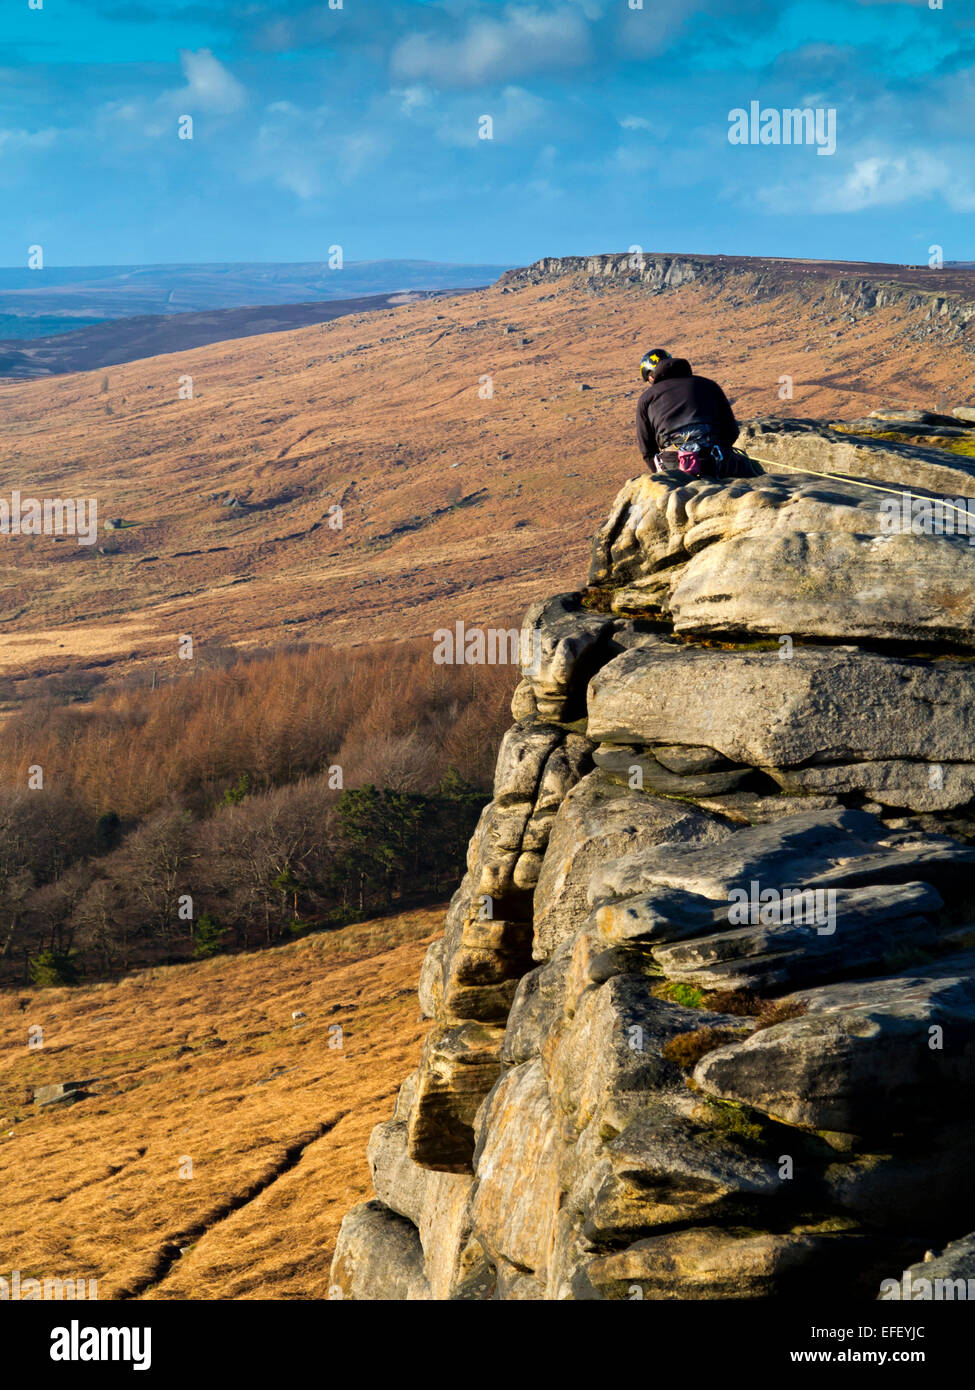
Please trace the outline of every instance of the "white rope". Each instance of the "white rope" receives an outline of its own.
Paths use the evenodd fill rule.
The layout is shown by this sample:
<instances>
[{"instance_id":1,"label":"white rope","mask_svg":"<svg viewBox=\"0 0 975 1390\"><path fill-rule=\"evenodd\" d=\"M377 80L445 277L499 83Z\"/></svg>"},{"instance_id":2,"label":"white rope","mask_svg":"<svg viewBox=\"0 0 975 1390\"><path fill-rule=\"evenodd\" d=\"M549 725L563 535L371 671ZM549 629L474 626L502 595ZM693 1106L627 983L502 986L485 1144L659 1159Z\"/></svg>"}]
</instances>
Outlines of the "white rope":
<instances>
[{"instance_id":1,"label":"white rope","mask_svg":"<svg viewBox=\"0 0 975 1390\"><path fill-rule=\"evenodd\" d=\"M905 495L914 499L936 504L945 509L957 512L970 520L970 514L968 510L956 506L939 498L922 497L904 488L893 488L869 483L849 476L802 468L777 460L770 460L749 452L748 457L775 470L784 469L814 477L824 478L858 487L881 492L903 498Z\"/></svg>"}]
</instances>

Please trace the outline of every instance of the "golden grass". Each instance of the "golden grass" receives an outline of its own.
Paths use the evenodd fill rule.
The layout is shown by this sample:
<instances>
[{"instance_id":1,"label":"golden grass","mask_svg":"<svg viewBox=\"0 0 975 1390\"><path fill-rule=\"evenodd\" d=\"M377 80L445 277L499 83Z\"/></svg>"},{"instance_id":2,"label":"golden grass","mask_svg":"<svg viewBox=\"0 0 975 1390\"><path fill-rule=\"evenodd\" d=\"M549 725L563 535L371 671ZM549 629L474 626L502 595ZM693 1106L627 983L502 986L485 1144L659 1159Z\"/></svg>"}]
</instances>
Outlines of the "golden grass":
<instances>
[{"instance_id":1,"label":"golden grass","mask_svg":"<svg viewBox=\"0 0 975 1390\"><path fill-rule=\"evenodd\" d=\"M442 928L442 909L421 909L258 953L143 971L113 983L69 990L24 991L0 997L0 1207L1 1276L97 1278L99 1298L324 1298L337 1229L345 1210L371 1193L365 1150L371 1126L389 1116L397 1087L416 1063L426 1027L414 992L424 950ZM73 1106L39 1109L26 1096L38 1084L97 1077L90 1098ZM43 1048L27 1048L28 1028L43 1027Z\"/></svg>"}]
</instances>

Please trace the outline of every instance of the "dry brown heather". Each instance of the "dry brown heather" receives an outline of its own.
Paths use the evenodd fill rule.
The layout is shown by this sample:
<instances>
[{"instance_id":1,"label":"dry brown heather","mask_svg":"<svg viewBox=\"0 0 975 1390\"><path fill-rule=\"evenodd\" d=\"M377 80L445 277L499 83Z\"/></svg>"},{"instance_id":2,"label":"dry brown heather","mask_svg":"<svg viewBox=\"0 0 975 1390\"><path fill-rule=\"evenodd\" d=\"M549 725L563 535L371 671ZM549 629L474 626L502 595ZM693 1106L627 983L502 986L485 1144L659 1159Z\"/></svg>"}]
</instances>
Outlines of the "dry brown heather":
<instances>
[{"instance_id":1,"label":"dry brown heather","mask_svg":"<svg viewBox=\"0 0 975 1390\"><path fill-rule=\"evenodd\" d=\"M636 362L648 344L664 342L725 383L742 418L767 412L854 418L878 403L948 406L967 393L971 359L934 339L921 347L904 340L911 318L902 309L880 309L857 325L781 297L742 303L739 290L690 285L659 297L621 287L596 296L568 280L504 294L498 289L342 319L323 326L220 344L98 372L0 387L0 495L97 496L101 519L119 516L138 524L104 538L114 556L47 538L4 539L0 585L0 675L101 664L175 663L179 633L207 642L272 645L287 638L348 643L423 635L457 619L479 624L581 580L591 534L621 481L640 469L633 441ZM346 509L342 533L321 524L335 501ZM782 373L796 381L792 402L777 399ZM179 377L193 377L195 400L178 400ZM260 509L237 515L222 502L229 495ZM478 381L491 373L495 398L479 400Z\"/></svg>"},{"instance_id":2,"label":"dry brown heather","mask_svg":"<svg viewBox=\"0 0 975 1390\"><path fill-rule=\"evenodd\" d=\"M97 690L88 702L53 709L44 702L29 703L0 725L0 787L25 787L31 763L45 768L45 789L67 793L96 817L112 810L124 818L145 816L171 796L189 798L198 809L207 810L221 791L245 772L254 791L285 784L338 763L347 787L375 784L405 790L432 790L450 766L475 786L490 787L499 742L509 724L515 678L511 666L475 667L436 665L428 641L277 652L261 660L239 661L228 669L197 670L152 691L145 688Z\"/></svg>"},{"instance_id":3,"label":"dry brown heather","mask_svg":"<svg viewBox=\"0 0 975 1390\"><path fill-rule=\"evenodd\" d=\"M389 1115L397 1085L416 1063L426 1025L419 1018L415 987L422 954L442 925L442 908L362 924L261 953L141 972L115 983L71 990L26 991L0 996L0 1276L97 1277L99 1298L325 1298L334 1239L344 1210L369 1195L365 1145L373 1124ZM99 1077L91 1098L71 1107L39 1110L24 1097L36 1084ZM44 1048L27 1049L28 1026L43 1026ZM338 1023L344 1033L342 1050L329 1047L328 1025ZM193 1178L179 1177L185 1155L193 1160Z\"/></svg>"}]
</instances>

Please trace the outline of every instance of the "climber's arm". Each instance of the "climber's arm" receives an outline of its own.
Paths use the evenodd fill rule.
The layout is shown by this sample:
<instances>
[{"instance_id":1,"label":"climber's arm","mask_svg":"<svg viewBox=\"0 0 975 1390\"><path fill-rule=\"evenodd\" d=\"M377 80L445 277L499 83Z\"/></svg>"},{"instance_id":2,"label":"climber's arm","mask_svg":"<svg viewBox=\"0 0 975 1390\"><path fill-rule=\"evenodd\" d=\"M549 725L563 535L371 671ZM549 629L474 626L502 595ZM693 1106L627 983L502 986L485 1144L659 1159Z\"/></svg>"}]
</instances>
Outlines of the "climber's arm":
<instances>
[{"instance_id":1,"label":"climber's arm","mask_svg":"<svg viewBox=\"0 0 975 1390\"><path fill-rule=\"evenodd\" d=\"M641 396L637 411L637 433L639 448L649 471L653 471L653 459L658 450L655 432L644 400Z\"/></svg>"},{"instance_id":2,"label":"climber's arm","mask_svg":"<svg viewBox=\"0 0 975 1390\"><path fill-rule=\"evenodd\" d=\"M718 386L717 395L718 428L723 441L732 446L737 440L740 433L740 429L732 408L723 390Z\"/></svg>"}]
</instances>

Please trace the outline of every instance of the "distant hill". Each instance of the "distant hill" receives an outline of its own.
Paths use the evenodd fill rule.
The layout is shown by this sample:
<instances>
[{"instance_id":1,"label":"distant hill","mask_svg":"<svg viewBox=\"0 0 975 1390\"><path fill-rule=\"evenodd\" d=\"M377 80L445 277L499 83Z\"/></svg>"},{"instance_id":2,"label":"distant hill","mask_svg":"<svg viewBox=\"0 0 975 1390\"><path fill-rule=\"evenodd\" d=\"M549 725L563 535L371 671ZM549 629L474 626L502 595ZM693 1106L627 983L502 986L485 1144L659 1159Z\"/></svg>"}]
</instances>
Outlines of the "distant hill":
<instances>
[{"instance_id":1,"label":"distant hill","mask_svg":"<svg viewBox=\"0 0 975 1390\"><path fill-rule=\"evenodd\" d=\"M263 306L339 300L417 290L481 287L494 282L507 267L503 265L455 264L410 260L347 261L342 269L330 269L327 262L287 263L235 263L62 267L42 269L0 268L0 315L105 318L195 312L259 305ZM3 324L3 337L36 336L31 332L20 333Z\"/></svg>"},{"instance_id":2,"label":"distant hill","mask_svg":"<svg viewBox=\"0 0 975 1390\"><path fill-rule=\"evenodd\" d=\"M62 331L41 338L25 334L0 339L0 378L20 379L99 369L215 343L320 324L345 315L387 309L433 297L445 297L467 291L452 289L437 291L417 291L291 304L276 304L173 314L141 315L86 322L86 326L70 327L71 319L61 321ZM0 333L9 332L10 321L0 318ZM37 319L23 319L22 325L43 322Z\"/></svg>"},{"instance_id":3,"label":"distant hill","mask_svg":"<svg viewBox=\"0 0 975 1390\"><path fill-rule=\"evenodd\" d=\"M37 315L23 316L15 314L0 314L0 342L11 340L21 341L58 335L104 322L103 318L96 316L91 317L76 315Z\"/></svg>"}]
</instances>

